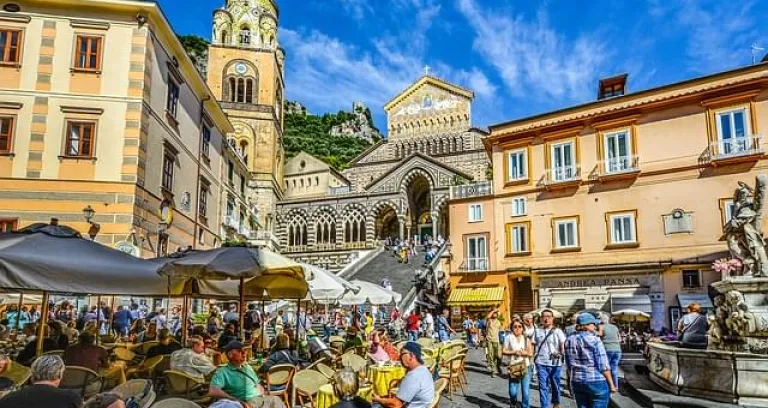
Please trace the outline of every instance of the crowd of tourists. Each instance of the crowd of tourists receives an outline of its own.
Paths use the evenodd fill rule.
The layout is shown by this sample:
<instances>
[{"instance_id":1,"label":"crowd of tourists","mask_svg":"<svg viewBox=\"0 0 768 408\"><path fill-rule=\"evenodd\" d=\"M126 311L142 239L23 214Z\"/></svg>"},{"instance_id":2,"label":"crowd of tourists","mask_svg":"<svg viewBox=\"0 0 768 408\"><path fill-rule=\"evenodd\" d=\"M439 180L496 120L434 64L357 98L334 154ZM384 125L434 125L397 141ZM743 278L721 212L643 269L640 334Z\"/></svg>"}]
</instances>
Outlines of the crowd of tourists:
<instances>
[{"instance_id":1,"label":"crowd of tourists","mask_svg":"<svg viewBox=\"0 0 768 408\"><path fill-rule=\"evenodd\" d=\"M436 238L429 235L425 235L422 237L415 237L407 240L393 237L389 237L384 240L384 247L386 251L391 251L393 255L397 258L399 263L409 263L419 255L419 249L424 253L424 263L430 263L442 247L446 245L447 241L440 234Z\"/></svg>"}]
</instances>

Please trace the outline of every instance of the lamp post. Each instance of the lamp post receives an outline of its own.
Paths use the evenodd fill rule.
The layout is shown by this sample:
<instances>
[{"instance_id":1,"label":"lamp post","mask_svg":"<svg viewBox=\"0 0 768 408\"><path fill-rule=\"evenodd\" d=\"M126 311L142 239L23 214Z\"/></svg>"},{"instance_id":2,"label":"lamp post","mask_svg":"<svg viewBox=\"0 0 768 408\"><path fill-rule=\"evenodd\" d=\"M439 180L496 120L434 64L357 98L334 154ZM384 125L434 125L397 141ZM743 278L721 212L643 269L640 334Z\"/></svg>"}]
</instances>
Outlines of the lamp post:
<instances>
[{"instance_id":1,"label":"lamp post","mask_svg":"<svg viewBox=\"0 0 768 408\"><path fill-rule=\"evenodd\" d=\"M88 204L82 211L83 216L88 224L91 224L88 231L88 236L94 241L100 230L100 224L91 221L95 215L96 211Z\"/></svg>"},{"instance_id":2,"label":"lamp post","mask_svg":"<svg viewBox=\"0 0 768 408\"><path fill-rule=\"evenodd\" d=\"M157 257L164 256L165 254L164 248L167 241L167 227L168 227L166 222L161 221L158 225L158 236L157 253Z\"/></svg>"},{"instance_id":3,"label":"lamp post","mask_svg":"<svg viewBox=\"0 0 768 408\"><path fill-rule=\"evenodd\" d=\"M94 216L96 211L89 205L83 209L82 212L84 217L86 221L90 224Z\"/></svg>"}]
</instances>

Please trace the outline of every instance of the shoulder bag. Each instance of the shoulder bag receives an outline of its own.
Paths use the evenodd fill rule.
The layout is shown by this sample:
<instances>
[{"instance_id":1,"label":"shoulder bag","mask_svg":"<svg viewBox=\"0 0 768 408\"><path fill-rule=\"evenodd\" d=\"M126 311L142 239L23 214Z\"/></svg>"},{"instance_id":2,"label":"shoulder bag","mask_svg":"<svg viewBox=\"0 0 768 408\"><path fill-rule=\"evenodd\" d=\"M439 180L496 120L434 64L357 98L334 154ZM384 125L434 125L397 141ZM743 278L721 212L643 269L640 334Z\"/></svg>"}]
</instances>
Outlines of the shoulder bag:
<instances>
[{"instance_id":1,"label":"shoulder bag","mask_svg":"<svg viewBox=\"0 0 768 408\"><path fill-rule=\"evenodd\" d=\"M519 360L512 361L508 367L508 372L510 380L519 380L525 377L528 368L526 362L527 357L524 357ZM523 351L527 350L528 342L528 338L525 336L523 336L524 340L524 344ZM517 341L517 338L514 339Z\"/></svg>"}]
</instances>

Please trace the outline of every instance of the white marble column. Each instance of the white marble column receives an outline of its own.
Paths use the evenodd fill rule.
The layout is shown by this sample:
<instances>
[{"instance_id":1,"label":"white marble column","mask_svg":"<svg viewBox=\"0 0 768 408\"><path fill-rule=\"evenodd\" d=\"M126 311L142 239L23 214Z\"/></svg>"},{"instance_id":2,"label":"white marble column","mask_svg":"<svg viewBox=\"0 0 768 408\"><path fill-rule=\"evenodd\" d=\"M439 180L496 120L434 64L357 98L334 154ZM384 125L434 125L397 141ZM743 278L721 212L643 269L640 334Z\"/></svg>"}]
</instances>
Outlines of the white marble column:
<instances>
[{"instance_id":1,"label":"white marble column","mask_svg":"<svg viewBox=\"0 0 768 408\"><path fill-rule=\"evenodd\" d=\"M665 325L666 321L666 309L664 299L664 292L654 292L649 295L651 302L652 309L651 322L651 328L653 331L660 332Z\"/></svg>"}]
</instances>

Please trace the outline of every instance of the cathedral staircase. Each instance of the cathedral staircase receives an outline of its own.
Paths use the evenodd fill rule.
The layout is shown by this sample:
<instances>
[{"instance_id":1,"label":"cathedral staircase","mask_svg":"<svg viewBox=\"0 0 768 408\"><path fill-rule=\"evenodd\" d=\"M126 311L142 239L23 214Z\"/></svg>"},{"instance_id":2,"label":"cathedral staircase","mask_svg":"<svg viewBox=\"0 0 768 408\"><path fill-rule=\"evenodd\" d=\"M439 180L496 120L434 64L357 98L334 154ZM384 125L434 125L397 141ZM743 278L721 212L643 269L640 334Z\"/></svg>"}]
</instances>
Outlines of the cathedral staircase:
<instances>
[{"instance_id":1,"label":"cathedral staircase","mask_svg":"<svg viewBox=\"0 0 768 408\"><path fill-rule=\"evenodd\" d=\"M398 262L392 251L381 251L363 266L344 278L348 280L360 280L369 282L380 285L385 276L389 277L394 291L402 295L404 299L414 285L413 280L424 259L424 255L422 251L407 264L403 264Z\"/></svg>"}]
</instances>

